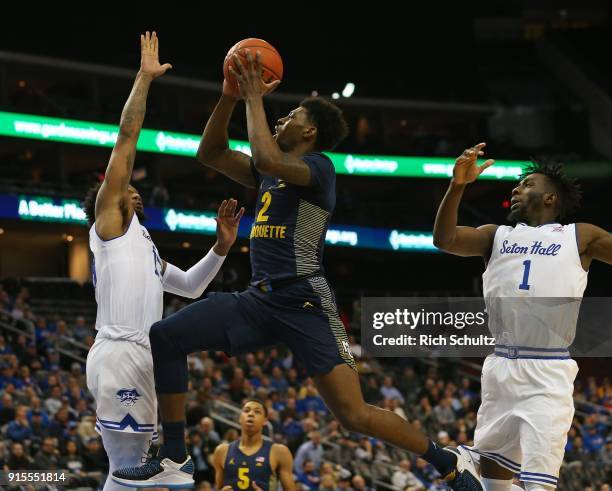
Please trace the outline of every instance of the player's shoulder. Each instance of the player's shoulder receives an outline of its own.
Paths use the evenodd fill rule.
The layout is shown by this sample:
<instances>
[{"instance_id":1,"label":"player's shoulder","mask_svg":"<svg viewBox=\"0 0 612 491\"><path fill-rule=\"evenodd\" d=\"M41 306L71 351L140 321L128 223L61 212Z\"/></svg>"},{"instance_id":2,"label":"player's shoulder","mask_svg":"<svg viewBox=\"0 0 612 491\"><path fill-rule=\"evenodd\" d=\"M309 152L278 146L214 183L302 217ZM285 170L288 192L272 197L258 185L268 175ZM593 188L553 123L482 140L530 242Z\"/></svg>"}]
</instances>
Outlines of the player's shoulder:
<instances>
[{"instance_id":1,"label":"player's shoulder","mask_svg":"<svg viewBox=\"0 0 612 491\"><path fill-rule=\"evenodd\" d=\"M270 452L272 453L279 457L287 456L291 456L291 453L289 449L286 445L278 443L274 443L271 445Z\"/></svg>"},{"instance_id":2,"label":"player's shoulder","mask_svg":"<svg viewBox=\"0 0 612 491\"><path fill-rule=\"evenodd\" d=\"M226 442L219 443L216 448L214 453L219 456L224 457L227 455L230 445L230 444Z\"/></svg>"},{"instance_id":3,"label":"player's shoulder","mask_svg":"<svg viewBox=\"0 0 612 491\"><path fill-rule=\"evenodd\" d=\"M306 162L316 164L333 171L335 170L331 158L327 155L321 152L311 152L301 156L301 159Z\"/></svg>"},{"instance_id":4,"label":"player's shoulder","mask_svg":"<svg viewBox=\"0 0 612 491\"><path fill-rule=\"evenodd\" d=\"M291 452L287 446L282 444L276 443L272 443L270 450L270 461L273 466L279 464L283 466L287 466L292 467L293 459Z\"/></svg>"}]
</instances>

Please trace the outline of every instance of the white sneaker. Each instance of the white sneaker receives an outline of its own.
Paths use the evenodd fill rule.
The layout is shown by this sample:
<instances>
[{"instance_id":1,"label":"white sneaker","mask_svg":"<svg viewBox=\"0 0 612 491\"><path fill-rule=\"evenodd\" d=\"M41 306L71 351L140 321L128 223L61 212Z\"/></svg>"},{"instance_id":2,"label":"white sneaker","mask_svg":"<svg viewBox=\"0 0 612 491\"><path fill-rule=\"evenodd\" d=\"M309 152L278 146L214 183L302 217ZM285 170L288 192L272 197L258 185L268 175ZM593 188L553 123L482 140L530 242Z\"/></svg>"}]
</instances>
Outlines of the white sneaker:
<instances>
[{"instance_id":1,"label":"white sneaker","mask_svg":"<svg viewBox=\"0 0 612 491\"><path fill-rule=\"evenodd\" d=\"M192 488L194 485L193 475L194 471L194 465L192 460L189 455L183 463L177 463L167 458L163 458L156 456L148 460L144 465L137 467L128 467L115 470L112 475L112 480L117 483L126 486L137 488L167 487L171 489Z\"/></svg>"}]
</instances>

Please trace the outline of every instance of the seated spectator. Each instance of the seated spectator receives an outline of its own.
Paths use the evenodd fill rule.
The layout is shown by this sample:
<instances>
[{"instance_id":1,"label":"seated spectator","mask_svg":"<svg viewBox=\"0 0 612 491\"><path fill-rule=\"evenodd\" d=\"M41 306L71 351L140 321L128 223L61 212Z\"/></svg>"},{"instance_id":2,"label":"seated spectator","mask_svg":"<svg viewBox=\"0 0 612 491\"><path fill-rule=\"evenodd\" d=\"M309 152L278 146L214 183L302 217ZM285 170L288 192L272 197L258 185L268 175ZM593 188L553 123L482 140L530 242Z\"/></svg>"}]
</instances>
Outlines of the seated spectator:
<instances>
[{"instance_id":1,"label":"seated spectator","mask_svg":"<svg viewBox=\"0 0 612 491\"><path fill-rule=\"evenodd\" d=\"M412 465L410 461L406 459L402 459L399 464L398 468L393 475L392 480L392 485L403 490L410 488L413 490L424 490L425 488L423 484L411 471Z\"/></svg>"},{"instance_id":2,"label":"seated spectator","mask_svg":"<svg viewBox=\"0 0 612 491\"><path fill-rule=\"evenodd\" d=\"M5 464L4 469L6 471L10 470L15 471L28 470L33 468L32 465L33 461L25 452L23 444L17 442L12 444L9 457Z\"/></svg>"},{"instance_id":3,"label":"seated spectator","mask_svg":"<svg viewBox=\"0 0 612 491\"><path fill-rule=\"evenodd\" d=\"M20 405L16 410L15 415L15 419L8 424L6 432L7 438L15 442L24 442L24 440L31 438L32 434L26 413L26 407Z\"/></svg>"},{"instance_id":4,"label":"seated spectator","mask_svg":"<svg viewBox=\"0 0 612 491\"><path fill-rule=\"evenodd\" d=\"M354 491L374 491L372 487L368 486L365 479L361 475L357 474L352 479L352 487Z\"/></svg>"},{"instance_id":5,"label":"seated spectator","mask_svg":"<svg viewBox=\"0 0 612 491\"><path fill-rule=\"evenodd\" d=\"M34 460L35 469L48 470L55 470L59 468L60 456L59 450L57 448L57 439L48 437L43 440L41 449L35 457Z\"/></svg>"},{"instance_id":6,"label":"seated spectator","mask_svg":"<svg viewBox=\"0 0 612 491\"><path fill-rule=\"evenodd\" d=\"M315 463L308 459L307 459L302 462L302 469L300 472L296 472L297 476L297 482L303 485L305 490L315 490L319 489L319 485L321 480L319 474L316 469Z\"/></svg>"},{"instance_id":7,"label":"seated spectator","mask_svg":"<svg viewBox=\"0 0 612 491\"><path fill-rule=\"evenodd\" d=\"M398 399L402 405L405 401L403 396L397 388L393 386L393 379L389 376L385 376L383 380L383 385L380 389L380 393L383 399Z\"/></svg>"},{"instance_id":8,"label":"seated spectator","mask_svg":"<svg viewBox=\"0 0 612 491\"><path fill-rule=\"evenodd\" d=\"M309 440L300 445L295 455L294 464L294 470L296 474L300 472L304 469L304 464L306 460L310 461L313 463L315 470L319 468L323 459L323 448L321 444L321 436L319 432L315 431L309 434Z\"/></svg>"}]
</instances>

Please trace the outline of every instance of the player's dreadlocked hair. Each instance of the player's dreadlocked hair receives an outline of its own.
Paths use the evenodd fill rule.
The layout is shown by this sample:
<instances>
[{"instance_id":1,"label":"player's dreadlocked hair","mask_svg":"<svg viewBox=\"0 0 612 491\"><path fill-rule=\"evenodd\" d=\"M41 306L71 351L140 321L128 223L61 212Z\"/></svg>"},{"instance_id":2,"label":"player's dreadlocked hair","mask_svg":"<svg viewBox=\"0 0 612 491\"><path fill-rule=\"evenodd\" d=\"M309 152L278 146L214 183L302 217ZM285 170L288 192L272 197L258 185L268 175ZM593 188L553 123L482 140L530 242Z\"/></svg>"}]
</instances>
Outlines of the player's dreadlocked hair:
<instances>
[{"instance_id":1,"label":"player's dreadlocked hair","mask_svg":"<svg viewBox=\"0 0 612 491\"><path fill-rule=\"evenodd\" d=\"M582 191L579 185L575 179L570 177L565 174L563 163L547 162L539 162L532 159L532 163L527 166L520 177L521 180L532 174L542 174L548 177L548 178L553 185L557 194L557 207L556 212L560 220L563 221L569 216L573 214L579 206L582 195Z\"/></svg>"},{"instance_id":2,"label":"player's dreadlocked hair","mask_svg":"<svg viewBox=\"0 0 612 491\"><path fill-rule=\"evenodd\" d=\"M87 193L81 205L82 208L85 212L89 226L93 225L95 221L95 206L97 195L101 185L101 181L90 188Z\"/></svg>"},{"instance_id":3,"label":"player's dreadlocked hair","mask_svg":"<svg viewBox=\"0 0 612 491\"><path fill-rule=\"evenodd\" d=\"M317 128L317 133L316 150L320 151L329 150L333 150L349 133L348 125L343 116L342 112L338 106L320 97L309 97L301 102L300 106L305 108L308 112L309 117Z\"/></svg>"}]
</instances>

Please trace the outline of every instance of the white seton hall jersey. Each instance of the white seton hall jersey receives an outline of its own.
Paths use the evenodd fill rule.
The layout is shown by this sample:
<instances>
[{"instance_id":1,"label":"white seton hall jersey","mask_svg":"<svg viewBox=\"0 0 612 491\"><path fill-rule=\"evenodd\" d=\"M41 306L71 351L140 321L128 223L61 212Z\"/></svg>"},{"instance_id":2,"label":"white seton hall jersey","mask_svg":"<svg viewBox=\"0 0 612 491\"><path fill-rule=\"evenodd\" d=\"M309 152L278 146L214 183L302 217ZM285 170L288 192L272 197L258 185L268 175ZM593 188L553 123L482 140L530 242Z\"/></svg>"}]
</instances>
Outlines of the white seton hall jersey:
<instances>
[{"instance_id":1,"label":"white seton hall jersey","mask_svg":"<svg viewBox=\"0 0 612 491\"><path fill-rule=\"evenodd\" d=\"M575 224L563 225L555 223L532 227L519 222L516 227L500 226L495 233L491 255L483 276L483 292L489 316L489 327L498 345L547 349L566 348L573 342L581 299L587 283L587 273L581 265Z\"/></svg>"},{"instance_id":2,"label":"white seton hall jersey","mask_svg":"<svg viewBox=\"0 0 612 491\"><path fill-rule=\"evenodd\" d=\"M140 224L135 213L127 230L122 236L106 241L102 240L95 231L95 223L90 230L90 247L94 255L93 278L97 307L96 328L99 332L97 337L133 341L150 348L148 335L151 325L162 318L163 307L162 262L155 246L146 228Z\"/></svg>"}]
</instances>

